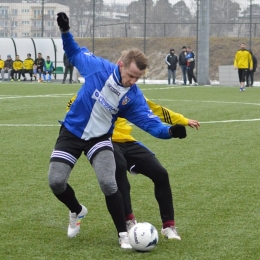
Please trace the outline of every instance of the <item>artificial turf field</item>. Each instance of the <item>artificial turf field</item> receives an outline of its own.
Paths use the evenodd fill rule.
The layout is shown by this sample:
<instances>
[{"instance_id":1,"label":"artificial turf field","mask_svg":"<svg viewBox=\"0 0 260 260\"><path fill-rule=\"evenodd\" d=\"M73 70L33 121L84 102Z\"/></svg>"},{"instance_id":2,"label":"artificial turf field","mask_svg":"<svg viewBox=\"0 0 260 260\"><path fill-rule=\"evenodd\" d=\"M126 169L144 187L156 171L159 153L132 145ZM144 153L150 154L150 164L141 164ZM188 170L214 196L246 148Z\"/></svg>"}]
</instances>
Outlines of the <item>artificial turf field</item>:
<instances>
[{"instance_id":1,"label":"artificial turf field","mask_svg":"<svg viewBox=\"0 0 260 260\"><path fill-rule=\"evenodd\" d=\"M47 176L49 159L60 128L57 120L63 119L67 102L80 88L80 84L71 84L7 83L1 82L0 87L0 140L1 145L0 162L1 175L0 188L1 205L0 210L0 259L35 259L40 260L51 259L94 259L136 259L219 260L239 259L255 260L260 258L260 239L259 232L260 210L259 200L260 196L260 87L247 88L245 92L239 92L239 87L207 86L188 87L161 85L139 85L146 97L191 119L196 119L201 122L200 131L187 127L187 139L158 140L134 126L133 136L142 142L153 151L169 173L174 201L176 225L182 241L168 241L160 236L157 248L148 253L140 253L130 250L122 250L118 244L116 231L105 205L104 197L99 187L93 170L85 157L81 157L74 168L69 182L74 188L80 202L88 208L90 214L82 221L80 233L73 239L67 238L68 210L53 195L48 187ZM151 222L160 233L161 225L158 207L153 194L153 183L142 175L135 176L128 174L131 185L132 204L138 222Z\"/></svg>"}]
</instances>

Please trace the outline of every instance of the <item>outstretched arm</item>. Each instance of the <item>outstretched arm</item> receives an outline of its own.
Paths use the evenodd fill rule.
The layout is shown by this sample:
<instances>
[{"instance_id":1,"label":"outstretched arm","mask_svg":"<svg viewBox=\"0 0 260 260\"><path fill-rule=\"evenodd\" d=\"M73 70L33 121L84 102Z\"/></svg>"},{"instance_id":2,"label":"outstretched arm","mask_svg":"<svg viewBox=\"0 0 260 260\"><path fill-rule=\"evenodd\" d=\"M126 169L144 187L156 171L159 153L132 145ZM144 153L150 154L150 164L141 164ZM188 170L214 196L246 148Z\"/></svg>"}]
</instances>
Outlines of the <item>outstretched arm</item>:
<instances>
[{"instance_id":1,"label":"outstretched arm","mask_svg":"<svg viewBox=\"0 0 260 260\"><path fill-rule=\"evenodd\" d=\"M198 130L200 126L200 124L197 120L189 119L188 122L188 126L190 126L192 128L196 128Z\"/></svg>"},{"instance_id":2,"label":"outstretched arm","mask_svg":"<svg viewBox=\"0 0 260 260\"><path fill-rule=\"evenodd\" d=\"M189 126L198 130L200 126L199 122L196 120L185 118L182 114L176 113L169 109L165 107L159 105L146 98L146 101L149 107L155 115L156 115L164 122L173 125L179 124L185 126Z\"/></svg>"},{"instance_id":3,"label":"outstretched arm","mask_svg":"<svg viewBox=\"0 0 260 260\"><path fill-rule=\"evenodd\" d=\"M59 27L62 34L63 48L66 54L68 59L78 70L82 77L86 78L87 77L91 74L92 74L96 71L100 70L101 66L101 62L99 58L95 57L87 48L81 48L78 44L74 39L72 34L69 31L70 28L69 23L69 19L65 13L62 12L57 14L57 23Z\"/></svg>"}]
</instances>

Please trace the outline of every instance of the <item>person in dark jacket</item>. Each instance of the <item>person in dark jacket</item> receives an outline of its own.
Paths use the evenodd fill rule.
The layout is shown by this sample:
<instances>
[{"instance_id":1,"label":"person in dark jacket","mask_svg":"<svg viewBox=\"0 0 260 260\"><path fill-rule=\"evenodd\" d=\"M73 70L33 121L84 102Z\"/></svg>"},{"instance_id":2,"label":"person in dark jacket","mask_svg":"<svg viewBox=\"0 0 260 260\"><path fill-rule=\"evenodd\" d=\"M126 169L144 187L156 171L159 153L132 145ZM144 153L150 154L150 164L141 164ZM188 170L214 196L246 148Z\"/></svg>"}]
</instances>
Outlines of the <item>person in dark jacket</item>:
<instances>
[{"instance_id":1,"label":"person in dark jacket","mask_svg":"<svg viewBox=\"0 0 260 260\"><path fill-rule=\"evenodd\" d=\"M63 61L65 68L64 75L63 79L62 84L66 84L65 83L67 77L68 71L70 74L69 83L71 84L73 83L72 78L74 66L70 63L68 58L65 52L64 51Z\"/></svg>"},{"instance_id":2,"label":"person in dark jacket","mask_svg":"<svg viewBox=\"0 0 260 260\"><path fill-rule=\"evenodd\" d=\"M187 61L187 73L190 86L192 85L192 80L194 80L194 85L198 85L197 80L195 76L193 71L195 67L195 55L191 48L192 47L187 47L187 53L186 57Z\"/></svg>"},{"instance_id":3,"label":"person in dark jacket","mask_svg":"<svg viewBox=\"0 0 260 260\"><path fill-rule=\"evenodd\" d=\"M253 70L248 69L247 72L246 79L246 83L247 83L246 87L253 87L254 79L254 74L256 70L257 66L257 59L253 54L251 50L248 51L251 53L253 62ZM249 81L249 77L250 79L250 84Z\"/></svg>"},{"instance_id":4,"label":"person in dark jacket","mask_svg":"<svg viewBox=\"0 0 260 260\"><path fill-rule=\"evenodd\" d=\"M13 68L13 59L12 61L11 55L7 55L7 60L5 60L3 69L1 71L2 80L4 81L4 74L7 73L8 73L8 79L10 82L11 75Z\"/></svg>"},{"instance_id":5,"label":"person in dark jacket","mask_svg":"<svg viewBox=\"0 0 260 260\"><path fill-rule=\"evenodd\" d=\"M187 53L187 49L186 46L184 46L182 47L182 51L179 55L179 66L181 67L183 80L183 85L186 85L187 83L187 61L186 57Z\"/></svg>"},{"instance_id":6,"label":"person in dark jacket","mask_svg":"<svg viewBox=\"0 0 260 260\"><path fill-rule=\"evenodd\" d=\"M178 62L178 58L176 54L175 56L174 49L170 49L170 53L166 56L165 61L165 62L168 66L168 84L170 84L171 78L172 76L172 83L175 84L177 83L175 83L176 75L176 70Z\"/></svg>"},{"instance_id":7,"label":"person in dark jacket","mask_svg":"<svg viewBox=\"0 0 260 260\"><path fill-rule=\"evenodd\" d=\"M42 54L40 53L38 53L38 57L35 59L34 64L34 76L36 81L36 76L38 72L39 76L38 82L42 82L42 77L43 69L45 62L46 61L42 58Z\"/></svg>"}]
</instances>

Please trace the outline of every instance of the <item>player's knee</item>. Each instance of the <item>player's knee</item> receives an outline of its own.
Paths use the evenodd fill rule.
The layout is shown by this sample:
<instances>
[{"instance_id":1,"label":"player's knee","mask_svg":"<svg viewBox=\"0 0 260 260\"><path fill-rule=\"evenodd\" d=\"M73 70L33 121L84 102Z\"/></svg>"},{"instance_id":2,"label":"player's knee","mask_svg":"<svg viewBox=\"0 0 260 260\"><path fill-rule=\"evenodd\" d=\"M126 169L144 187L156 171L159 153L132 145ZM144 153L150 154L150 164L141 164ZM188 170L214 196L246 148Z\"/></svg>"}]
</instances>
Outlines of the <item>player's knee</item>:
<instances>
[{"instance_id":1,"label":"player's knee","mask_svg":"<svg viewBox=\"0 0 260 260\"><path fill-rule=\"evenodd\" d=\"M50 187L53 193L58 194L59 194L65 191L67 183L68 178L71 170L71 167L68 165L63 163L57 162L51 162L49 166L48 178L49 184Z\"/></svg>"},{"instance_id":2,"label":"player's knee","mask_svg":"<svg viewBox=\"0 0 260 260\"><path fill-rule=\"evenodd\" d=\"M109 196L114 194L118 189L116 181L106 181L101 180L99 183L100 187L103 192L105 196Z\"/></svg>"},{"instance_id":3,"label":"player's knee","mask_svg":"<svg viewBox=\"0 0 260 260\"><path fill-rule=\"evenodd\" d=\"M168 173L166 169L162 167L161 166L159 170L158 168L155 174L154 174L152 179L153 179L154 182L161 183L161 184L168 183L169 181L169 177Z\"/></svg>"}]
</instances>

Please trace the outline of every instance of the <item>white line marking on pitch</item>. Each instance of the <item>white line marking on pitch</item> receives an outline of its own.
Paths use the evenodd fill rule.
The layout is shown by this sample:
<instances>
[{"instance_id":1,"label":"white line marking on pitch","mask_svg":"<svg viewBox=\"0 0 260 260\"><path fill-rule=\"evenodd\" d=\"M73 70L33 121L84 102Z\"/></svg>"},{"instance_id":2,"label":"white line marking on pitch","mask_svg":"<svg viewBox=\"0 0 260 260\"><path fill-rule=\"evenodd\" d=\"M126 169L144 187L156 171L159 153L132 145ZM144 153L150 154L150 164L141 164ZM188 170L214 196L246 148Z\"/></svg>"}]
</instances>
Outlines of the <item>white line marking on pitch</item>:
<instances>
[{"instance_id":1,"label":"white line marking on pitch","mask_svg":"<svg viewBox=\"0 0 260 260\"><path fill-rule=\"evenodd\" d=\"M157 101L178 102L194 102L207 103L226 104L236 104L247 105L251 105L260 106L260 103L239 102L227 101L219 101L195 100L184 100L166 99L152 99L150 100ZM15 96L11 96L5 95L7 96L1 96L0 94L0 100L7 99L12 99L31 98L58 98L62 97L69 96L71 97L75 95L75 93L70 93L66 94L57 94L39 95L23 96L19 96L13 95Z\"/></svg>"},{"instance_id":2,"label":"white line marking on pitch","mask_svg":"<svg viewBox=\"0 0 260 260\"><path fill-rule=\"evenodd\" d=\"M60 126L59 124L0 124L0 127L55 127ZM222 123L226 123L243 122L249 122L260 121L260 118L255 118L257 119L251 119L233 120L227 120L215 121L211 121L199 122L202 124L209 124ZM130 123L128 123L131 125L134 125Z\"/></svg>"},{"instance_id":3,"label":"white line marking on pitch","mask_svg":"<svg viewBox=\"0 0 260 260\"><path fill-rule=\"evenodd\" d=\"M200 122L202 124L207 124L222 123L226 123L241 122L247 122L260 121L260 118L256 118L258 119L252 119L236 120L226 120L218 121L214 121Z\"/></svg>"},{"instance_id":4,"label":"white line marking on pitch","mask_svg":"<svg viewBox=\"0 0 260 260\"><path fill-rule=\"evenodd\" d=\"M228 104L233 104L250 105L255 105L260 106L260 103L256 103L242 102L226 101L212 101L196 100L182 100L166 99L150 99L153 100L159 101L180 102L194 102L207 103L211 103Z\"/></svg>"},{"instance_id":5,"label":"white line marking on pitch","mask_svg":"<svg viewBox=\"0 0 260 260\"><path fill-rule=\"evenodd\" d=\"M44 98L46 97L51 98L55 98L59 97L58 98L66 96L71 96L71 97L75 95L75 93L70 93L66 94L56 94L40 95L36 95L20 96L0 96L0 99L12 99L27 98Z\"/></svg>"}]
</instances>

